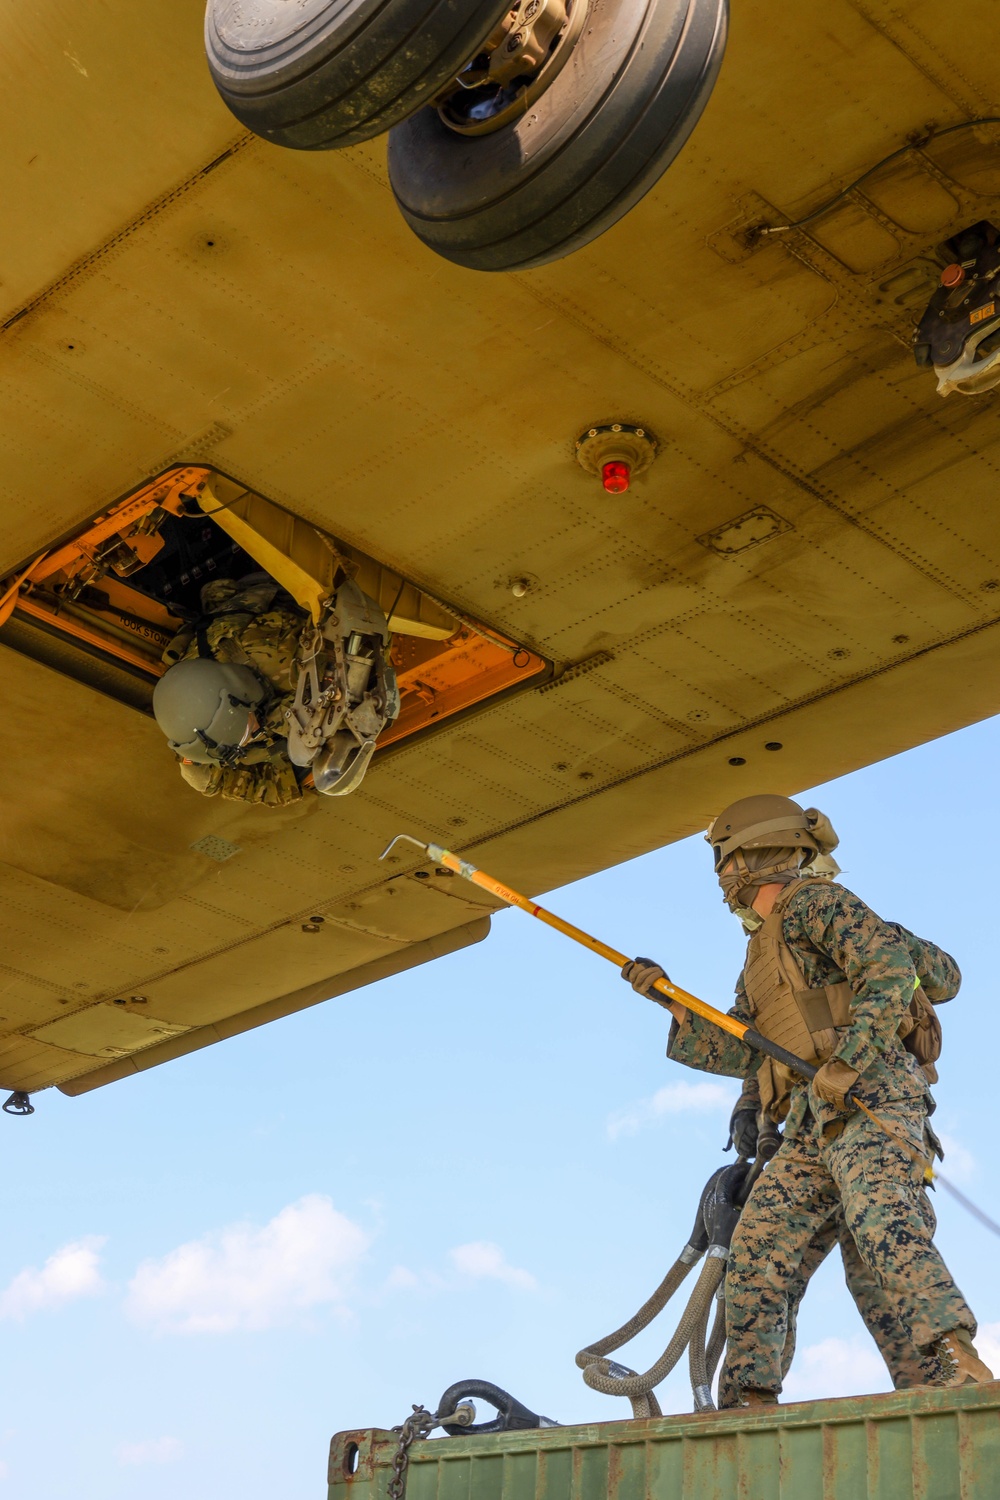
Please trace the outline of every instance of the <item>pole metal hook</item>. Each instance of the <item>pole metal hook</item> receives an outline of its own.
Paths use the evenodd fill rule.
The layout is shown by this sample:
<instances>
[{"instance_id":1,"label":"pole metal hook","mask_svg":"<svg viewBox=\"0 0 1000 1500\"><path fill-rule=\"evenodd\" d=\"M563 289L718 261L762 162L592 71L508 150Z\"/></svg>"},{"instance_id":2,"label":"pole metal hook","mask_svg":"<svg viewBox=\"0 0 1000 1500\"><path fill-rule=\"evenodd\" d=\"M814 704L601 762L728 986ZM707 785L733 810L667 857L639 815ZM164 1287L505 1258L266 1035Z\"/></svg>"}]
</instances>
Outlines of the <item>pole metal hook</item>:
<instances>
[{"instance_id":1,"label":"pole metal hook","mask_svg":"<svg viewBox=\"0 0 1000 1500\"><path fill-rule=\"evenodd\" d=\"M429 845L411 836L404 833L394 837L385 848L379 857L380 861L385 860L398 842L407 841L414 845L425 853L429 853Z\"/></svg>"}]
</instances>

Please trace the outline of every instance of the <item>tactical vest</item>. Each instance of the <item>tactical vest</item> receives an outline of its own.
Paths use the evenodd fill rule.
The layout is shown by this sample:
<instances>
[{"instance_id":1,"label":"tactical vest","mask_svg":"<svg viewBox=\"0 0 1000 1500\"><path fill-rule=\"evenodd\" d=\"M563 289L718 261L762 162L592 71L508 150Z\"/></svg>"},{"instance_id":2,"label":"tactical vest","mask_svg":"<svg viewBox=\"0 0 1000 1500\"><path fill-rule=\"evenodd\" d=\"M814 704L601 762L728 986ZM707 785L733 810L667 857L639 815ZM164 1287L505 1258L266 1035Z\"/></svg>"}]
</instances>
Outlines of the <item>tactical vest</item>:
<instances>
[{"instance_id":1,"label":"tactical vest","mask_svg":"<svg viewBox=\"0 0 1000 1500\"><path fill-rule=\"evenodd\" d=\"M815 1065L830 1059L836 1049L839 1029L850 1025L854 993L847 980L812 988L806 986L803 972L783 936L783 914L793 894L810 884L827 882L801 880L790 883L779 895L769 916L751 937L743 977L748 1004L757 1032ZM919 988L899 1023L898 1036L903 1046L915 1056L930 1083L937 1082L936 1061L942 1052L942 1030L933 1005ZM781 1064L767 1057L757 1071L763 1113L780 1122L788 1113L791 1088L797 1077Z\"/></svg>"},{"instance_id":2,"label":"tactical vest","mask_svg":"<svg viewBox=\"0 0 1000 1500\"><path fill-rule=\"evenodd\" d=\"M205 652L220 662L234 662L253 667L281 694L295 692L295 665L303 619L287 610L273 609L264 613L252 616L245 613L222 615L212 621L205 630ZM188 656L199 654L199 643L195 639L187 652Z\"/></svg>"},{"instance_id":3,"label":"tactical vest","mask_svg":"<svg viewBox=\"0 0 1000 1500\"><path fill-rule=\"evenodd\" d=\"M791 896L811 884L827 884L823 881L799 880L789 884L779 896L770 914L750 938L743 980L748 1005L756 1031L812 1064L820 1064L832 1056L838 1042L838 1028L849 1026L853 992L847 980L809 989L799 965L783 936L783 916ZM762 1110L772 1118L781 1119L787 1112L792 1074L780 1064L766 1058L758 1071Z\"/></svg>"}]
</instances>

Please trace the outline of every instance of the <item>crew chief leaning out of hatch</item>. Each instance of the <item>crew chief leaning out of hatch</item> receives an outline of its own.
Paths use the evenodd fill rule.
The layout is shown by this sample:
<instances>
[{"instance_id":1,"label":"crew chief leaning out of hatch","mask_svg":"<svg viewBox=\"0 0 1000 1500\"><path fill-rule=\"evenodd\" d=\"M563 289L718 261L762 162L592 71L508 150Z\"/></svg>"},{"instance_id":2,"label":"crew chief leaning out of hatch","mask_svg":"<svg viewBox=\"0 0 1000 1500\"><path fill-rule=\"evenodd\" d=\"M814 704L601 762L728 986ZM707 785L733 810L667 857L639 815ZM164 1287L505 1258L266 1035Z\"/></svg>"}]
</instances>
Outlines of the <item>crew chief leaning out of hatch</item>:
<instances>
[{"instance_id":1,"label":"crew chief leaning out of hatch","mask_svg":"<svg viewBox=\"0 0 1000 1500\"><path fill-rule=\"evenodd\" d=\"M993 1379L971 1342L977 1324L933 1243L930 1225L921 1209L922 1175L920 1164L846 1097L851 1088L921 1158L929 1097L927 1077L902 1040L912 1027L911 1003L918 978L905 939L842 885L811 876L809 866L821 851L814 832L821 817L782 797L760 795L737 801L717 818L707 833L725 900L751 934L732 1014L767 1038L819 1067L812 1084L796 1079L740 1041L674 1003L668 1056L703 1071L744 1078L757 1073L764 1107L779 1093L787 1098L784 1141L751 1192L732 1242L726 1285L728 1353L720 1389L730 1404L760 1405L776 1402L780 1387L790 1294L813 1236L840 1210L860 1255L917 1347L941 1365L940 1384L956 1385ZM638 992L647 995L664 971L650 960L636 959L621 972Z\"/></svg>"},{"instance_id":2,"label":"crew chief leaning out of hatch","mask_svg":"<svg viewBox=\"0 0 1000 1500\"><path fill-rule=\"evenodd\" d=\"M305 615L268 575L258 572L237 580L226 578L213 580L201 590L202 615L188 624L170 643L163 655L168 668L153 694L153 713L176 755L182 778L200 794L278 808L301 798L306 771L297 769L288 758L286 709L293 699L296 659Z\"/></svg>"}]
</instances>

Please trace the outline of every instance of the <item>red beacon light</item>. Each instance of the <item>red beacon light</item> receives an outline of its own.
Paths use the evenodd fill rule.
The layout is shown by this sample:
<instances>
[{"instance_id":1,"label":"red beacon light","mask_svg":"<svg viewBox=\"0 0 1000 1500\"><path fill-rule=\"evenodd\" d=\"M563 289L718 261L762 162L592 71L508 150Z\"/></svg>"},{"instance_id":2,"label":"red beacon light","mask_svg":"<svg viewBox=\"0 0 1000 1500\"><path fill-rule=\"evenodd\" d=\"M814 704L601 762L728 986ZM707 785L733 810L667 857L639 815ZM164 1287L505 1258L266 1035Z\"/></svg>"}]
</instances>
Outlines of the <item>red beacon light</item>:
<instances>
[{"instance_id":1,"label":"red beacon light","mask_svg":"<svg viewBox=\"0 0 1000 1500\"><path fill-rule=\"evenodd\" d=\"M601 472L603 488L610 494L619 494L628 490L631 476L631 467L628 463L616 460L604 462Z\"/></svg>"},{"instance_id":2,"label":"red beacon light","mask_svg":"<svg viewBox=\"0 0 1000 1500\"><path fill-rule=\"evenodd\" d=\"M657 441L647 429L622 422L591 426L576 439L575 452L577 461L587 473L599 479L605 493L619 495L630 489L633 478L646 472L657 454Z\"/></svg>"}]
</instances>

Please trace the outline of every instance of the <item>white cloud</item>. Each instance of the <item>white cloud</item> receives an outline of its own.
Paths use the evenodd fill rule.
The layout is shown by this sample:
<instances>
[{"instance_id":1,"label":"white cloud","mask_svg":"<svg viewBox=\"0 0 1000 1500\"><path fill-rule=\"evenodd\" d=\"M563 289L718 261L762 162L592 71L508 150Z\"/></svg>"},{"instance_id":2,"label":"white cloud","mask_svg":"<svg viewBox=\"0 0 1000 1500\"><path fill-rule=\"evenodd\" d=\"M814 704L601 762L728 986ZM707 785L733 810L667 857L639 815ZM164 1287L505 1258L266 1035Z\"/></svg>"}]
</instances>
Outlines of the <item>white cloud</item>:
<instances>
[{"instance_id":1,"label":"white cloud","mask_svg":"<svg viewBox=\"0 0 1000 1500\"><path fill-rule=\"evenodd\" d=\"M81 1297L99 1294L105 1287L99 1271L99 1251L105 1242L105 1237L90 1236L68 1244L53 1253L41 1268L29 1267L17 1274L0 1294L0 1317L21 1320L39 1310L54 1308Z\"/></svg>"},{"instance_id":2,"label":"white cloud","mask_svg":"<svg viewBox=\"0 0 1000 1500\"><path fill-rule=\"evenodd\" d=\"M607 1123L607 1131L610 1139L615 1140L621 1136L634 1135L641 1129L666 1115L697 1112L726 1113L731 1111L739 1095L739 1089L729 1082L705 1079L697 1081L681 1080L663 1087L653 1095L609 1116Z\"/></svg>"},{"instance_id":3,"label":"white cloud","mask_svg":"<svg viewBox=\"0 0 1000 1500\"><path fill-rule=\"evenodd\" d=\"M169 1333L213 1333L263 1329L289 1321L299 1312L322 1304L343 1304L354 1271L368 1246L369 1237L359 1226L335 1210L328 1197L313 1193L284 1208L263 1228L240 1223L181 1245L160 1259L142 1262L130 1283L126 1303L128 1314L138 1324Z\"/></svg>"},{"instance_id":4,"label":"white cloud","mask_svg":"<svg viewBox=\"0 0 1000 1500\"><path fill-rule=\"evenodd\" d=\"M995 1374L1000 1374L1000 1322L980 1324L975 1340L975 1345L980 1356Z\"/></svg>"},{"instance_id":5,"label":"white cloud","mask_svg":"<svg viewBox=\"0 0 1000 1500\"><path fill-rule=\"evenodd\" d=\"M494 1279L520 1290L534 1290L538 1286L535 1277L526 1270L512 1266L507 1261L501 1248L494 1243L479 1241L458 1246L449 1251L449 1258L457 1270L462 1274L474 1279Z\"/></svg>"},{"instance_id":6,"label":"white cloud","mask_svg":"<svg viewBox=\"0 0 1000 1500\"><path fill-rule=\"evenodd\" d=\"M120 1444L117 1450L118 1463L123 1466L162 1464L178 1460L183 1454L183 1444L175 1437L162 1437L157 1439Z\"/></svg>"},{"instance_id":7,"label":"white cloud","mask_svg":"<svg viewBox=\"0 0 1000 1500\"><path fill-rule=\"evenodd\" d=\"M846 1339L831 1337L797 1350L790 1373L785 1381L781 1399L783 1403L789 1402L875 1393L892 1390L892 1382L882 1358L869 1340L858 1338Z\"/></svg>"}]
</instances>

